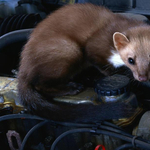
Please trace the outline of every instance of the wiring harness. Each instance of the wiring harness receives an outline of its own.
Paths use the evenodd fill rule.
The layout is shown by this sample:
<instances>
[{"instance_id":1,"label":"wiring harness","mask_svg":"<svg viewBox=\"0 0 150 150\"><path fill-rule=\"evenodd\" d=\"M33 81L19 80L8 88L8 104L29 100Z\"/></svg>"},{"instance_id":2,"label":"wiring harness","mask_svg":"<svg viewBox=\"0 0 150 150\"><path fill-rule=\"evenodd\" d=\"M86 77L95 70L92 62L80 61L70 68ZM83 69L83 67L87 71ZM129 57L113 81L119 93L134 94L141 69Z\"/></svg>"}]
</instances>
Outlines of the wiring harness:
<instances>
[{"instance_id":1,"label":"wiring harness","mask_svg":"<svg viewBox=\"0 0 150 150\"><path fill-rule=\"evenodd\" d=\"M150 149L150 141L145 140L140 137L137 137L130 134L126 132L121 128L109 122L104 121L100 123L92 124L82 124L78 123L60 122L56 122L51 120L47 120L43 118L40 117L27 114L10 114L12 115L7 115L0 117L0 123L2 123L4 121L15 119L25 119L38 120L39 122L30 129L25 136L22 142L20 150L25 150L26 144L27 143L30 136L40 128L45 126L48 123L54 126L54 125L61 126L71 127L75 128L64 132L57 137L56 138L52 144L50 150L56 150L57 144L65 137L71 134L76 133L90 133L94 134L99 135L101 134L106 135L120 139L126 142L127 143L122 145L116 149L114 150L123 150L129 148L139 148L143 150L147 150Z\"/></svg>"}]
</instances>

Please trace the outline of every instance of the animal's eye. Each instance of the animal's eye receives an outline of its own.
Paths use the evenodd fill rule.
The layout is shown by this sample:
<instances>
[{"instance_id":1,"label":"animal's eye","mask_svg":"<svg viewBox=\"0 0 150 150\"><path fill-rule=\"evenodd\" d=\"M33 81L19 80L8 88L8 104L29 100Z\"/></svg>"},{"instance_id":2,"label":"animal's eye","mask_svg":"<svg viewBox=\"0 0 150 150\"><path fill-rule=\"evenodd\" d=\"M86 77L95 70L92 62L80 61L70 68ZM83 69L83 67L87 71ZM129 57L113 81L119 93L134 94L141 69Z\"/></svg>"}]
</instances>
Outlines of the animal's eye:
<instances>
[{"instance_id":1,"label":"animal's eye","mask_svg":"<svg viewBox=\"0 0 150 150\"><path fill-rule=\"evenodd\" d=\"M129 64L134 65L135 63L134 59L130 57L128 59Z\"/></svg>"}]
</instances>

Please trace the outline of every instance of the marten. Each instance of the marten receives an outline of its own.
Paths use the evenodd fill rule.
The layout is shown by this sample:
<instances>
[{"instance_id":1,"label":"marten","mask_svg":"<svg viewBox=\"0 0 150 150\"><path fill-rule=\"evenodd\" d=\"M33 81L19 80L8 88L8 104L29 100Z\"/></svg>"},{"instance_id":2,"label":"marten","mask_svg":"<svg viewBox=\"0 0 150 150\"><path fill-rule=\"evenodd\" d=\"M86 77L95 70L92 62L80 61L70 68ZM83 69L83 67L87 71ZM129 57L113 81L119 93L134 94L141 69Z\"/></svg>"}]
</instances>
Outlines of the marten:
<instances>
[{"instance_id":1,"label":"marten","mask_svg":"<svg viewBox=\"0 0 150 150\"><path fill-rule=\"evenodd\" d=\"M72 4L64 6L55 11L37 25L31 34L21 53L21 58L18 76L18 87L19 97L23 105L32 113L56 120L69 121L74 119L78 121L84 121L85 114L89 118L95 117L104 115L98 106L90 105L92 106L87 107L83 105L76 106L59 104L53 101L53 97L65 95L73 95L78 93L84 89L80 84L69 82L71 78L72 78L86 68L90 66L96 67L101 72L106 75L110 75L115 69L124 66L128 67L131 71L135 79L141 82L149 80L150 76L150 27L144 22L129 18L119 14L116 14L101 6L96 6L88 3L86 4Z\"/></svg>"}]
</instances>

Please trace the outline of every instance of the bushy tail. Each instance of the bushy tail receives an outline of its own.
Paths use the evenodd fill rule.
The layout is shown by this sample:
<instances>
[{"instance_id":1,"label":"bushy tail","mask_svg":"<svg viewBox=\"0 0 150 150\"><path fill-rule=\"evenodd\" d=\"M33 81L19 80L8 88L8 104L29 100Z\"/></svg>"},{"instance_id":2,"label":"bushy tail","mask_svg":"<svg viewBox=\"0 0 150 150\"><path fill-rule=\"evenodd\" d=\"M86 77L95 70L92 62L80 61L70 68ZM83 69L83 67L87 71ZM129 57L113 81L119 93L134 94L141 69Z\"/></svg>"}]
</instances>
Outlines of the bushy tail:
<instances>
[{"instance_id":1,"label":"bushy tail","mask_svg":"<svg viewBox=\"0 0 150 150\"><path fill-rule=\"evenodd\" d=\"M123 103L110 103L98 105L90 104L66 104L55 102L54 102L52 98L48 98L44 97L32 87L26 83L22 84L20 81L18 85L19 97L20 99L25 108L33 114L50 119L56 121L76 122L98 122L104 120L109 120L113 118L113 119L124 118L129 116L132 115L135 110L131 107Z\"/></svg>"}]
</instances>

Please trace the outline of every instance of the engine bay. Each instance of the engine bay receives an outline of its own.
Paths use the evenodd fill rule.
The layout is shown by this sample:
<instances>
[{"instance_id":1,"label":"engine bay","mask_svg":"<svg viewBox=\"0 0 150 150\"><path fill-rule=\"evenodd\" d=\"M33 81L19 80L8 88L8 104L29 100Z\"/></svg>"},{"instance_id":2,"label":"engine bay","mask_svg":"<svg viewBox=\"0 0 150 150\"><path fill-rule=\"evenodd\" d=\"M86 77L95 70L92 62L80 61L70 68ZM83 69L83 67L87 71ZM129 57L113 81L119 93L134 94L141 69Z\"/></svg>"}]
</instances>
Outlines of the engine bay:
<instances>
[{"instance_id":1,"label":"engine bay","mask_svg":"<svg viewBox=\"0 0 150 150\"><path fill-rule=\"evenodd\" d=\"M59 105L74 106L80 109L80 105L85 105L87 109L77 112L78 118L72 118L68 121L61 120L53 116L51 120L30 114L27 109L23 107L18 98L17 91L17 75L19 64L20 54L24 45L27 41L34 27L49 14L63 5L77 3L84 3L84 1L48 0L7 0L3 1L0 1L0 78L0 149L3 150L71 150L134 150L150 150L150 83L146 82L141 83L137 81L133 80L131 72L127 70L127 71L118 70L118 73L106 78L94 68L89 68L76 77L74 80L85 85L86 89L82 92L74 96L69 96L55 97L53 101ZM98 5L102 5L107 7L116 13L118 13L141 20L149 24L150 7L148 1L139 0L135 1L130 0L126 1L112 0L102 0L98 1L87 1ZM101 106L98 114L93 117L92 112L96 106ZM92 115L86 116L87 112Z\"/></svg>"}]
</instances>

